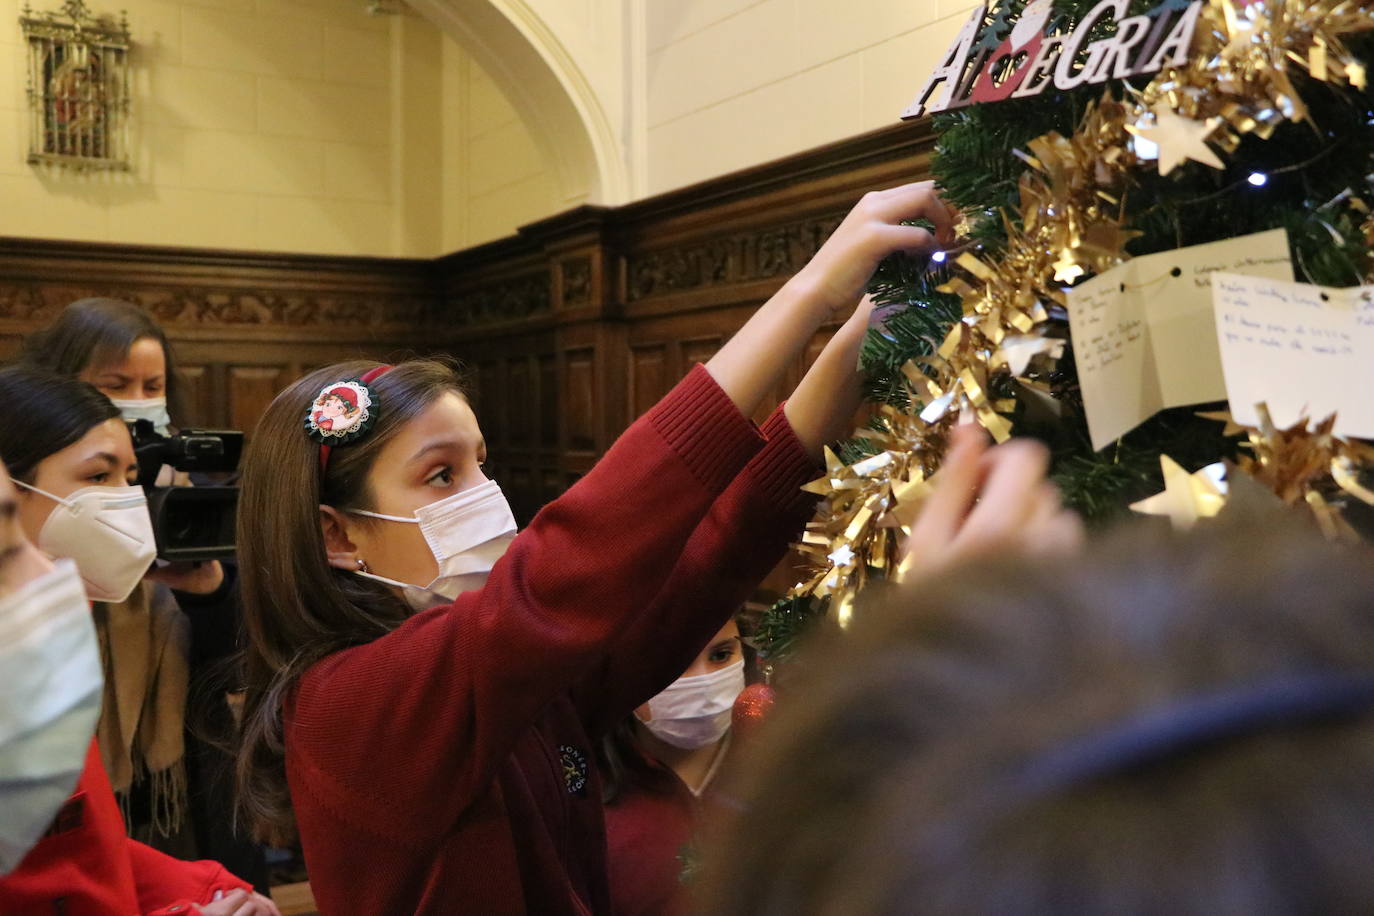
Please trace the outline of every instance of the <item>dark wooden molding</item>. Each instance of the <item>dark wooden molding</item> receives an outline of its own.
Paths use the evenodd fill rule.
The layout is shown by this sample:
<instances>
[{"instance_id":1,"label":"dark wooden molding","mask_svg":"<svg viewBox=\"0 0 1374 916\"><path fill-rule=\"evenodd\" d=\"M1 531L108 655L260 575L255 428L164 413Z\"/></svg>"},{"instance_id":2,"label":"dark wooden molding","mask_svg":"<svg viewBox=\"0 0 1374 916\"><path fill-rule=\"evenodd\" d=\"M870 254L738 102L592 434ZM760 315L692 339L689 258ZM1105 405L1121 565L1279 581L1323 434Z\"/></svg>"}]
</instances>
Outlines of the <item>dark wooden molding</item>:
<instances>
[{"instance_id":1,"label":"dark wooden molding","mask_svg":"<svg viewBox=\"0 0 1374 916\"><path fill-rule=\"evenodd\" d=\"M844 212L818 218L808 218L790 223L658 250L641 252L628 256L626 264L626 297L629 302L710 286L726 286L792 275L811 258L843 219Z\"/></svg>"},{"instance_id":2,"label":"dark wooden molding","mask_svg":"<svg viewBox=\"0 0 1374 916\"><path fill-rule=\"evenodd\" d=\"M210 250L0 238L0 323L34 326L46 324L70 301L87 296L109 296L134 301L148 309L172 331L185 330L257 333L330 332L345 340L372 340L379 334L423 339L441 319L441 304L433 262L421 260L276 255Z\"/></svg>"}]
</instances>

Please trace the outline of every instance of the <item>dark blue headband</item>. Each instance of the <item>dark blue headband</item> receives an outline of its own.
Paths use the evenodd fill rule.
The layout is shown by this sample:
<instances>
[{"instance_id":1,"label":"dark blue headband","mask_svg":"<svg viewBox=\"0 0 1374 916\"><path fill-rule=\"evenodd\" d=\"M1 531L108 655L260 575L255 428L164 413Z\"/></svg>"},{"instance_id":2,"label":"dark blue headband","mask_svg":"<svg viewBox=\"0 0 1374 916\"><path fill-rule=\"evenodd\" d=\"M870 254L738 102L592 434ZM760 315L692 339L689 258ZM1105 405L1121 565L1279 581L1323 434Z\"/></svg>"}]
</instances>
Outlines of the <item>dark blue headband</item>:
<instances>
[{"instance_id":1,"label":"dark blue headband","mask_svg":"<svg viewBox=\"0 0 1374 916\"><path fill-rule=\"evenodd\" d=\"M1017 793L1048 795L1135 768L1152 765L1218 743L1285 727L1316 725L1328 720L1374 713L1374 675L1358 673L1300 674L1187 698L1148 709L1132 717L1063 744L1030 761L1013 781Z\"/></svg>"}]
</instances>

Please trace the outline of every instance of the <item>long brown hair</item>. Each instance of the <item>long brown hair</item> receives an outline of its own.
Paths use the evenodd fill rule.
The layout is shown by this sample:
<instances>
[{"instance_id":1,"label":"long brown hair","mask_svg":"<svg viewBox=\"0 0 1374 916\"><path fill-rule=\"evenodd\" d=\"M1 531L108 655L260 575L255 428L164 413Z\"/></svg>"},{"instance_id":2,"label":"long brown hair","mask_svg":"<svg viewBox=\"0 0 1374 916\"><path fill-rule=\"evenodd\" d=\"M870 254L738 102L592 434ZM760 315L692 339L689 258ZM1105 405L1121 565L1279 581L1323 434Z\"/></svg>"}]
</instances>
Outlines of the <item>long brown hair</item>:
<instances>
[{"instance_id":1,"label":"long brown hair","mask_svg":"<svg viewBox=\"0 0 1374 916\"><path fill-rule=\"evenodd\" d=\"M402 427L447 392L464 393L455 366L438 360L414 360L402 363L370 383L380 406L372 431L354 444L333 448L326 472L320 473L319 446L306 435L302 426L307 410L327 383L356 377L376 367L375 363L348 361L312 372L276 397L257 426L244 459L238 517L241 599L246 635L244 672L246 696L236 771L239 807L259 836L274 839L290 836L294 828L285 771L282 705L295 683L315 662L341 649L369 642L393 630L411 614L408 606L385 585L328 566L318 506L374 509L367 478L380 452Z\"/></svg>"}]
</instances>

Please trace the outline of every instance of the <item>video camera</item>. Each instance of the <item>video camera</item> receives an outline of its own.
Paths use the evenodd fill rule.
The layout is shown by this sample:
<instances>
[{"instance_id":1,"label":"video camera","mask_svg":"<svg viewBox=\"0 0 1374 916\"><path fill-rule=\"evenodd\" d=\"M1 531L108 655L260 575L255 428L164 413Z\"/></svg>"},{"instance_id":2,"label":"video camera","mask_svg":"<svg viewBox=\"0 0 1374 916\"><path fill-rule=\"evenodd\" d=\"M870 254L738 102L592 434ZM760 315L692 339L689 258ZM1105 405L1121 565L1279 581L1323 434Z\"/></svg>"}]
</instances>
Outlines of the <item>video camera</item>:
<instances>
[{"instance_id":1,"label":"video camera","mask_svg":"<svg viewBox=\"0 0 1374 916\"><path fill-rule=\"evenodd\" d=\"M157 481L164 465L183 472L229 473L237 469L243 446L244 434L238 431L186 429L169 436L158 434L149 420L140 419L129 423L139 468L139 483L145 491L160 559L171 561L203 561L229 558L235 554L236 513L239 491L236 486L158 486Z\"/></svg>"}]
</instances>

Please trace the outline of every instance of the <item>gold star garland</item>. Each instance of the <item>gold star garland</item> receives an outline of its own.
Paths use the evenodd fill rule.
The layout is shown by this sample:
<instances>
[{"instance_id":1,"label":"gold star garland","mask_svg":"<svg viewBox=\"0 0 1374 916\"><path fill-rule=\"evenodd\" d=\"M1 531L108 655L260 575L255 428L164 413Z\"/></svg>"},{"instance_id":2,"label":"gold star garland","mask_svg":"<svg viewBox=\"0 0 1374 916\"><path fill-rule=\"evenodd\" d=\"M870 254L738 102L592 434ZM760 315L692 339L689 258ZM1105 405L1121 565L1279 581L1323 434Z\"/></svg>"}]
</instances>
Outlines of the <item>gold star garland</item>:
<instances>
[{"instance_id":1,"label":"gold star garland","mask_svg":"<svg viewBox=\"0 0 1374 916\"><path fill-rule=\"evenodd\" d=\"M1357 541L1358 537L1330 500L1343 494L1374 506L1374 494L1359 483L1358 468L1374 466L1374 448L1364 443L1334 435L1335 414L1312 426L1305 417L1286 429L1275 428L1266 405L1258 405L1259 428L1245 428L1251 455L1242 458L1238 466L1275 493L1287 505L1305 504L1311 511L1324 534L1329 538Z\"/></svg>"},{"instance_id":2,"label":"gold star garland","mask_svg":"<svg viewBox=\"0 0 1374 916\"><path fill-rule=\"evenodd\" d=\"M806 557L814 573L794 589L791 594L834 599L836 616L841 625L849 623L855 597L872 575L886 575L900 560L899 549L929 488L928 480L944 450L945 436L952 421L928 422L915 412L881 404L870 429L860 430L855 436L866 439L877 451L873 456L847 465L826 448L827 475L802 488L826 497L821 513L809 524L798 549ZM910 361L903 369L908 386L924 387L929 379ZM914 404L918 397L916 387L907 388Z\"/></svg>"},{"instance_id":3,"label":"gold star garland","mask_svg":"<svg viewBox=\"0 0 1374 916\"><path fill-rule=\"evenodd\" d=\"M1366 285L1374 283L1374 212L1362 198L1352 196L1348 205L1363 217L1360 228L1364 243L1364 249L1361 261L1363 265L1363 281ZM1370 176L1370 180L1374 184L1374 176Z\"/></svg>"},{"instance_id":4,"label":"gold star garland","mask_svg":"<svg viewBox=\"0 0 1374 916\"><path fill-rule=\"evenodd\" d=\"M880 408L880 432L860 431L881 449L876 456L847 466L829 453L827 475L806 488L826 497L801 546L813 569L791 594L833 598L841 624L850 619L855 595L871 574L885 575L897 558L899 532L906 533L941 459L948 427L961 412L973 415L1000 442L1010 437L1013 400L995 396L1014 379L1033 388L1044 388L1028 368L1056 358L1064 343L1048 337L1048 303L1065 304L1063 285L1127 261L1126 244L1139 234L1127 226L1127 198L1143 152L1135 137L1152 135L1169 142L1158 130L1161 120L1203 128L1187 132L1232 154L1246 133L1267 139L1282 122L1307 120L1308 111L1289 76L1294 67L1318 80L1365 89L1366 67L1349 53L1342 37L1374 28L1374 11L1357 0L1280 0L1246 4L1238 0L1209 0L1200 17L1189 64L1162 71L1148 86L1118 102L1109 92L1086 112L1071 138L1052 132L1032 141L1019 156L1032 168L1021 176L1016 217L1003 213L1008 243L994 259L965 253L955 261L962 272L941 289L961 296L963 314L932 357L905 367L911 401L909 409ZM1250 438L1256 455L1241 468L1286 493L1304 448L1326 456L1328 481L1340 466L1347 481L1372 460L1368 448L1334 438L1324 423L1309 431L1305 424L1282 431L1258 429ZM1301 488L1302 499L1316 512L1325 499L1316 483ZM1185 150L1160 148L1160 162L1189 156ZM1367 238L1374 244L1374 215L1363 225ZM1325 528L1335 534L1337 515L1329 511Z\"/></svg>"},{"instance_id":5,"label":"gold star garland","mask_svg":"<svg viewBox=\"0 0 1374 916\"><path fill-rule=\"evenodd\" d=\"M1225 435L1246 435L1249 454L1240 459L1236 467L1262 484L1288 506L1307 506L1326 537L1354 542L1359 538L1339 512L1339 502L1350 497L1374 506L1374 491L1360 482L1359 469L1374 467L1374 446L1334 435L1335 414L1314 425L1305 416L1287 428L1275 427L1266 404L1257 405L1259 427L1238 426L1229 412L1201 413L1202 417L1226 423ZM1138 512L1169 516L1177 527L1189 527L1197 518L1215 515L1225 502L1225 493L1210 480L1210 467L1188 475L1166 456L1161 456L1166 482L1166 491L1132 506Z\"/></svg>"}]
</instances>

